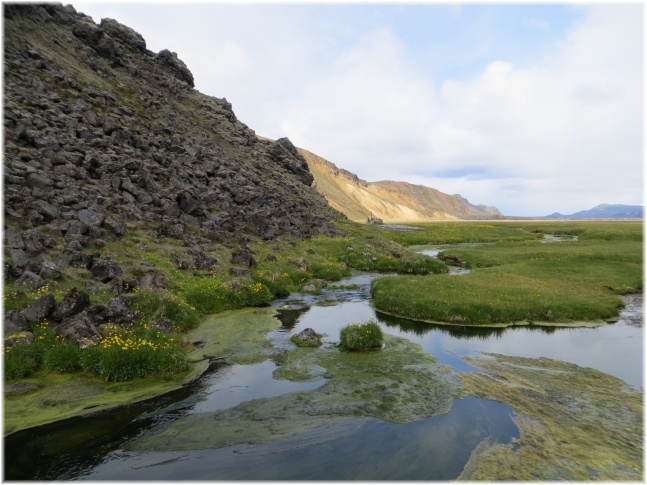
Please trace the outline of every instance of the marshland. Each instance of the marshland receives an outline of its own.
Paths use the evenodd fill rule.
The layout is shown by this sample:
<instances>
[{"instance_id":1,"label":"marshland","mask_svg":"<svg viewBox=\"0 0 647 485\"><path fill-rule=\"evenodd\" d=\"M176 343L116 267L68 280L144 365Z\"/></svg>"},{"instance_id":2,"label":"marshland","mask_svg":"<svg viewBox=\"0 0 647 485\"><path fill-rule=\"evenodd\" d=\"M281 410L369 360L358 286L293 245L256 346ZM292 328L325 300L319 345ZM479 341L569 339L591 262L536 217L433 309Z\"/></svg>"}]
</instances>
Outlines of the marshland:
<instances>
[{"instance_id":1,"label":"marshland","mask_svg":"<svg viewBox=\"0 0 647 485\"><path fill-rule=\"evenodd\" d=\"M19 369L6 384L31 383L38 390L5 396L6 479L149 479L155 477L209 479L365 479L641 480L642 475L642 222L589 221L584 222L502 221L409 224L417 230L398 230L338 221L341 237L318 236L304 241L283 237L272 246L258 240L247 243L253 262L249 277L223 278L193 268L179 269L169 261L175 241L135 232L102 250L125 268L136 259L155 265L171 284L165 294L130 289L129 302L143 317L127 333L107 334L97 347L67 349L44 325L34 342L14 345L4 356L6 369ZM368 326L381 333L382 345L355 350L340 345L343 329ZM5 287L5 307L21 309L40 295L24 293L10 284ZM289 339L309 327L321 336L322 346L300 348ZM176 324L172 333L161 332L145 324L162 315ZM62 283L47 288L59 301L68 290ZM454 275L445 262L471 271ZM28 456L41 456L38 465L25 463ZM104 296L99 293L90 296L99 303ZM437 257L425 256L431 246Z\"/></svg>"}]
</instances>

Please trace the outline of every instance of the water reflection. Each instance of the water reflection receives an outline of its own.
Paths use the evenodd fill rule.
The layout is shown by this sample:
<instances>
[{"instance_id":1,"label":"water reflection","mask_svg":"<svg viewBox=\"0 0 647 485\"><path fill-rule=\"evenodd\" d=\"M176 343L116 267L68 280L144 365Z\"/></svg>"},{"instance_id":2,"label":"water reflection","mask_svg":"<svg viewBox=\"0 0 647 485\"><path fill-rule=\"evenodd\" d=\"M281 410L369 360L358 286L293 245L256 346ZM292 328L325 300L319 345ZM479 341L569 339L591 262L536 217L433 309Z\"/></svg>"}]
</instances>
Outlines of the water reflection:
<instances>
[{"instance_id":1,"label":"water reflection","mask_svg":"<svg viewBox=\"0 0 647 485\"><path fill-rule=\"evenodd\" d=\"M438 332L446 334L454 338L463 339L480 339L484 340L501 336L505 332L506 328L497 327L495 328L490 328L470 326L443 325L410 320L376 311L375 312L378 321L390 328L395 328L403 332L409 333L420 337L432 332Z\"/></svg>"},{"instance_id":2,"label":"water reflection","mask_svg":"<svg viewBox=\"0 0 647 485\"><path fill-rule=\"evenodd\" d=\"M18 432L5 438L5 480L129 479L205 479L209 480L258 479L334 479L449 480L458 476L472 449L484 438L507 444L517 434L510 417L510 407L470 397L456 401L449 414L403 425L373 420L354 420L355 425L322 441L307 435L252 447L246 445L217 449L175 453L125 453L121 446L150 428L193 413L219 409L263 395L274 395L298 389L300 385L319 386L320 382L296 383L271 379L274 363L267 361L255 366L212 366L212 373L174 392L146 401ZM290 334L309 327L326 334L324 341L335 342L342 326L355 320L377 319L387 333L402 336L419 344L442 364L449 365L454 372L474 371L461 357L486 352L529 357L547 357L597 369L619 377L635 387L642 388L642 294L625 297L626 307L617 323L594 328L564 328L533 326L498 328L458 327L422 323L376 312L365 297L372 279L380 275L356 274L339 284L359 284L359 290L330 290L331 294L345 296L349 300L330 307L308 306L318 298L311 295L294 308L280 311L282 327L268 336L278 349L288 346Z\"/></svg>"},{"instance_id":3,"label":"water reflection","mask_svg":"<svg viewBox=\"0 0 647 485\"><path fill-rule=\"evenodd\" d=\"M103 480L149 480L163 477L167 480L433 480L453 480L460 474L472 451L485 438L492 443L507 443L520 436L511 418L512 410L509 406L491 401L468 397L454 402L452 410L447 414L405 424L399 424L364 418L344 418L299 435L258 445L240 445L224 448L184 452L148 453L134 455L117 454L95 469L85 478Z\"/></svg>"},{"instance_id":4,"label":"water reflection","mask_svg":"<svg viewBox=\"0 0 647 485\"><path fill-rule=\"evenodd\" d=\"M293 309L282 309L278 310L278 317L281 323L283 330L289 330L294 328L297 323L299 319L309 308L305 308Z\"/></svg>"},{"instance_id":5,"label":"water reflection","mask_svg":"<svg viewBox=\"0 0 647 485\"><path fill-rule=\"evenodd\" d=\"M14 433L4 438L4 479L9 480L64 480L74 478L101 463L109 452L118 449L126 442L136 437L149 427L167 422L185 415L188 407L178 407L167 413L162 414L155 411L192 397L200 391L204 385L201 378L181 388L158 397L108 410L68 419ZM210 368L210 372L216 372L223 364L213 364Z\"/></svg>"}]
</instances>

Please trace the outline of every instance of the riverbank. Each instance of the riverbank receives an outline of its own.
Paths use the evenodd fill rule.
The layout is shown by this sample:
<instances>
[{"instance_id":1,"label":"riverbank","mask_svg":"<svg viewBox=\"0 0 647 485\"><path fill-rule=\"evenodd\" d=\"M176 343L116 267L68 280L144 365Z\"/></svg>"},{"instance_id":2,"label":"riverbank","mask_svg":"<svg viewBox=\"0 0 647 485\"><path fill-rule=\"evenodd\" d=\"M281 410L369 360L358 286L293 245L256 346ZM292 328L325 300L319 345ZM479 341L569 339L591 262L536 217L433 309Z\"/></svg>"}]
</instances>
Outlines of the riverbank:
<instances>
[{"instance_id":1,"label":"riverbank","mask_svg":"<svg viewBox=\"0 0 647 485\"><path fill-rule=\"evenodd\" d=\"M266 360L270 353L266 333L281 324L274 318L276 311L270 308L256 309L250 308L234 311L229 311L205 318L198 327L184 336L188 359L191 363L188 371L172 375L155 375L123 382L111 382L79 372L71 374L41 373L20 380L21 387L27 392L6 392L12 384L5 384L4 414L4 436L20 430L68 418L97 412L153 398L183 387L200 377L208 368L213 357L225 357L225 362L246 364Z\"/></svg>"},{"instance_id":2,"label":"riverbank","mask_svg":"<svg viewBox=\"0 0 647 485\"><path fill-rule=\"evenodd\" d=\"M440 395L425 383L435 377L424 375L421 389L411 386L411 368L437 373L438 384L452 377L448 369L461 373L477 371L469 355L513 354L551 356L578 364L565 364L575 381L587 378L590 366L617 374L638 386L643 380L638 376L627 376L619 369L640 361L642 317L640 299L633 310L629 301L618 324L595 328L542 330L520 327L471 333L469 328L429 326L377 317L389 338L384 350L361 355L337 350L338 328L348 321L370 319L374 313L369 304L367 288L374 275L358 274L344 281L350 287L323 291L322 295L296 294L275 303L277 309L288 303L299 310L279 310L281 320L267 335L248 326L248 341L211 347L203 340L210 335L204 329L193 336L204 355L232 355L259 342L259 355L271 357L262 364L219 366L204 378L167 397L81 419L18 434L7 446L42 458L37 474L19 476L43 479L153 479L160 476L202 480L223 477L255 479L282 478L362 477L369 479L387 476L397 479L456 479L480 441L516 446L515 436L521 438L509 418L513 408L495 402L508 396L504 386L488 399L461 396L476 393L464 384L451 384L451 408L445 413ZM307 327L315 328L323 337L324 346L317 349L299 349L290 343L290 337ZM210 328L227 334L226 319L216 317ZM258 310L251 309L240 312L241 320L229 327L234 330ZM560 404L559 390L536 405ZM584 388L575 402L582 404L596 396ZM545 359L525 357L525 365L541 368ZM325 451L342 449L356 459L346 460ZM434 467L415 459L422 450L433 459ZM316 301L334 296L338 305L319 307ZM19 453L11 453L12 473L20 467ZM94 447L97 435L109 440L110 446ZM306 469L288 466L295 459L309 463ZM380 456L379 472L375 472L370 456ZM434 406L443 413L423 418ZM585 426L587 413L572 418ZM601 383L612 377L595 370ZM181 447L181 451L156 451L158 444L168 450ZM527 453L541 455L545 450L530 448ZM244 352L246 361L253 362L253 352ZM524 391L522 396L536 397L534 392ZM408 424L388 424L410 419ZM556 380L560 374L547 371ZM224 448L202 448L222 444ZM265 463L260 469L251 463Z\"/></svg>"}]
</instances>

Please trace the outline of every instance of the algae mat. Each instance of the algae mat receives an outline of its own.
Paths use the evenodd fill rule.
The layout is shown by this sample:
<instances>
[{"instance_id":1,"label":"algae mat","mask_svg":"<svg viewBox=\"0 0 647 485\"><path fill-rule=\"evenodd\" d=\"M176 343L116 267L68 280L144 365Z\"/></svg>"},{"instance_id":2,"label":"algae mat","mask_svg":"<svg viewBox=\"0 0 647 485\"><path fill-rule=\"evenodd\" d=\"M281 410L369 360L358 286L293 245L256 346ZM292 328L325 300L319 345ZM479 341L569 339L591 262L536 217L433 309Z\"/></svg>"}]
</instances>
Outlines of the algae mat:
<instances>
[{"instance_id":1,"label":"algae mat","mask_svg":"<svg viewBox=\"0 0 647 485\"><path fill-rule=\"evenodd\" d=\"M275 378L288 378L294 380L310 380L327 378L325 384L315 390L294 392L275 397L252 400L224 410L187 416L148 433L128 445L128 449L143 451L167 451L214 448L244 443L259 443L291 436L329 426L337 427L340 420L356 417L373 417L395 422L407 422L446 413L450 410L453 398L459 394L457 386L452 382L447 368L437 365L435 360L418 345L404 339L386 335L384 350L356 353L341 351L332 345L321 348L296 348L277 359L280 366L275 372Z\"/></svg>"},{"instance_id":2,"label":"algae mat","mask_svg":"<svg viewBox=\"0 0 647 485\"><path fill-rule=\"evenodd\" d=\"M622 380L596 370L545 358L535 359L488 354L484 357L467 357L467 362L486 373L458 374L458 379L476 396L509 404L516 412L515 420L520 430L520 439L512 444L491 446L485 441L475 451L460 478L470 480L510 480L519 481L542 480L643 480L643 393L632 388Z\"/></svg>"}]
</instances>

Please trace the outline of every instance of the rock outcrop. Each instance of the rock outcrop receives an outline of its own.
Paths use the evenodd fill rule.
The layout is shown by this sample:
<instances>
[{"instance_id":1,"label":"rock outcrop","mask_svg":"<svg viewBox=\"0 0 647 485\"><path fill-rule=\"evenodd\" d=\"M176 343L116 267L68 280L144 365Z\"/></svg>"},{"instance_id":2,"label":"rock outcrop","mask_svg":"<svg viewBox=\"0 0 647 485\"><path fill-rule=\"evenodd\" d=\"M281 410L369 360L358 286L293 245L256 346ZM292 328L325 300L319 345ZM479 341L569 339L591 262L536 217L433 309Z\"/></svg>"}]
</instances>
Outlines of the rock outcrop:
<instances>
[{"instance_id":1,"label":"rock outcrop","mask_svg":"<svg viewBox=\"0 0 647 485\"><path fill-rule=\"evenodd\" d=\"M114 20L105 18L98 24L68 4L4 4L4 281L27 291L48 291L48 284L55 281L69 290L70 279L89 292L104 291L118 296L138 288L155 290L169 288L165 273L148 261L125 262L101 251L108 243L112 244L136 230L158 237L176 238L187 248L186 254L169 254L167 258L179 268L191 267L201 271L218 271L217 247L231 248L244 237L271 240L286 234L300 238L337 232L331 220L344 216L329 207L325 199L311 186L314 180L303 157L286 137L276 141L260 140L253 131L237 119L229 101L203 94L194 89L194 78L188 66L172 51L150 52L142 35ZM76 287L56 306L51 293L23 311L4 314L5 333L23 331L43 318L55 324L58 334L84 344L98 338L105 323L127 324L136 317L123 300L113 298L107 306L91 305L87 293ZM253 259L243 246L235 255L242 276L248 275Z\"/></svg>"},{"instance_id":2,"label":"rock outcrop","mask_svg":"<svg viewBox=\"0 0 647 485\"><path fill-rule=\"evenodd\" d=\"M145 40L135 31L108 18L97 24L89 17L77 12L72 6L9 4L5 5L5 96L4 100L5 144L5 227L48 228L85 247L88 239L122 235L128 223L155 222L194 227L213 238L245 233L269 239L288 233L303 237L333 230L327 221L337 216L311 186L313 179L306 162L287 138L272 142L257 139L254 132L237 119L228 101L196 92L192 73L176 54L164 49L156 54L146 49ZM8 241L7 246L23 249ZM19 240L14 231L10 238Z\"/></svg>"}]
</instances>

